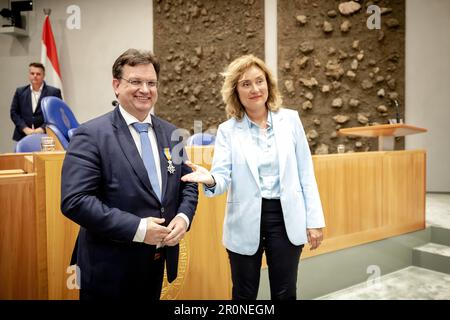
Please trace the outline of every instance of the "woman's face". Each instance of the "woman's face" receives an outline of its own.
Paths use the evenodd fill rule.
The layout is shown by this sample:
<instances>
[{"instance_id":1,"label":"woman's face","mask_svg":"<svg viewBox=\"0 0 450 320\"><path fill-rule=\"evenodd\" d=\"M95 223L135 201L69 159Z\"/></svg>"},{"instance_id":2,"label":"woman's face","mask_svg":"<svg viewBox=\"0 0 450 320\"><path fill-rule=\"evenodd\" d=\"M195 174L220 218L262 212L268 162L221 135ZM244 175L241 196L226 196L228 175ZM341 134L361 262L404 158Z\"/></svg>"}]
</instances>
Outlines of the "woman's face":
<instances>
[{"instance_id":1,"label":"woman's face","mask_svg":"<svg viewBox=\"0 0 450 320\"><path fill-rule=\"evenodd\" d=\"M246 112L257 111L262 108L262 109L266 108L266 104L268 97L268 87L266 77L264 72L259 67L255 66L250 66L242 75L238 81L237 88L238 95L240 100L246 111Z\"/></svg>"}]
</instances>

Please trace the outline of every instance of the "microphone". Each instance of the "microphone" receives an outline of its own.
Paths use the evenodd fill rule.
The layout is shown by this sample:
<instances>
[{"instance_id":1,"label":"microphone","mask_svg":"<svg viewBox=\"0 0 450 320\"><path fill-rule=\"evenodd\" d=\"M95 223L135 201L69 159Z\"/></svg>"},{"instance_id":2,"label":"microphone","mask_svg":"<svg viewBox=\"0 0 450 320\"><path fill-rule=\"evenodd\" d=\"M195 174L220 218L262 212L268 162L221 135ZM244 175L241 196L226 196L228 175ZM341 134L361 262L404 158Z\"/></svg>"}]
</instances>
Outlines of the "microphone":
<instances>
[{"instance_id":1,"label":"microphone","mask_svg":"<svg viewBox=\"0 0 450 320\"><path fill-rule=\"evenodd\" d=\"M119 102L117 100L113 100L112 102L112 106L117 107L119 106Z\"/></svg>"},{"instance_id":2,"label":"microphone","mask_svg":"<svg viewBox=\"0 0 450 320\"><path fill-rule=\"evenodd\" d=\"M396 110L396 123L398 124L400 123L399 108L399 104L397 100L396 99L392 100L394 101L394 103Z\"/></svg>"}]
</instances>

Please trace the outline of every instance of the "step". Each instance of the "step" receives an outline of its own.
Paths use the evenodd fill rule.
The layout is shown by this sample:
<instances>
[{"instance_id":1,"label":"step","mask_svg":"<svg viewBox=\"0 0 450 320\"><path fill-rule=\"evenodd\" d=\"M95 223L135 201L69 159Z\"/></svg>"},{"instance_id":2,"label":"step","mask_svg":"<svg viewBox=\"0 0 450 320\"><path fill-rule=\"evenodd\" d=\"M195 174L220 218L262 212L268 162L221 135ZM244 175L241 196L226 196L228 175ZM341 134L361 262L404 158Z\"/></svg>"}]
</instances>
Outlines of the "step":
<instances>
[{"instance_id":1,"label":"step","mask_svg":"<svg viewBox=\"0 0 450 320\"><path fill-rule=\"evenodd\" d=\"M431 242L424 245L414 248L412 254L412 265L433 270L445 273L450 274L450 246L445 245Z\"/></svg>"},{"instance_id":2,"label":"step","mask_svg":"<svg viewBox=\"0 0 450 320\"><path fill-rule=\"evenodd\" d=\"M450 246L450 229L446 229L446 228L432 226L431 229L431 242L440 244Z\"/></svg>"}]
</instances>

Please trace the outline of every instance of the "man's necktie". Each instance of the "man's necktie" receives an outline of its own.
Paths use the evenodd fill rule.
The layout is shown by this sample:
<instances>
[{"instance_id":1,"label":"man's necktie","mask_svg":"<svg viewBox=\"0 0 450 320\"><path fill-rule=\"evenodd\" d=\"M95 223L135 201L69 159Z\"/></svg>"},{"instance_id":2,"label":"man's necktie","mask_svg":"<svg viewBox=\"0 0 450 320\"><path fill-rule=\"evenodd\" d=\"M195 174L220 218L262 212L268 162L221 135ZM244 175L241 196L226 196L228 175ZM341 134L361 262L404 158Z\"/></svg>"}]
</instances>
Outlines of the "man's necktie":
<instances>
[{"instance_id":1,"label":"man's necktie","mask_svg":"<svg viewBox=\"0 0 450 320\"><path fill-rule=\"evenodd\" d=\"M159 200L161 200L161 191L157 174L156 166L150 141L148 134L149 123L140 123L136 122L132 124L132 125L139 134L141 143L142 153L142 158L148 174L152 187L156 194Z\"/></svg>"}]
</instances>

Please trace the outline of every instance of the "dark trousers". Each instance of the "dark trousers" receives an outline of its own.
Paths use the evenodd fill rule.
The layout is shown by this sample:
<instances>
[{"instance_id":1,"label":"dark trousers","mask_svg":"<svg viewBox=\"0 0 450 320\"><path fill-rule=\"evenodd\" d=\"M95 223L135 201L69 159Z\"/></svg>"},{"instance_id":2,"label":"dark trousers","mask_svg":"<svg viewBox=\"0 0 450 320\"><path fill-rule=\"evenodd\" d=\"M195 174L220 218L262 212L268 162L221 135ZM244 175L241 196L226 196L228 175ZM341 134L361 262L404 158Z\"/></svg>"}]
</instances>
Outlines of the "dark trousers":
<instances>
[{"instance_id":1,"label":"dark trousers","mask_svg":"<svg viewBox=\"0 0 450 320\"><path fill-rule=\"evenodd\" d=\"M256 300L259 286L262 257L264 251L266 255L269 275L271 297L272 300L296 300L298 265L303 246L296 246L291 243L288 238L285 227L280 200L271 200L263 199L262 202L260 245L256 253L251 256L238 254L227 250L231 266L232 282L233 282L232 297L233 300Z\"/></svg>"},{"instance_id":2,"label":"dark trousers","mask_svg":"<svg viewBox=\"0 0 450 320\"><path fill-rule=\"evenodd\" d=\"M148 275L148 279L143 278L137 280L133 286L131 283L124 283L121 289L108 291L103 288L100 290L94 290L81 287L79 299L88 301L111 300L135 300L156 301L160 299L164 274L164 266L165 256L163 251L152 263Z\"/></svg>"}]
</instances>

